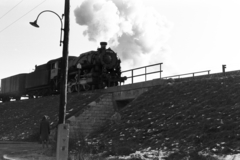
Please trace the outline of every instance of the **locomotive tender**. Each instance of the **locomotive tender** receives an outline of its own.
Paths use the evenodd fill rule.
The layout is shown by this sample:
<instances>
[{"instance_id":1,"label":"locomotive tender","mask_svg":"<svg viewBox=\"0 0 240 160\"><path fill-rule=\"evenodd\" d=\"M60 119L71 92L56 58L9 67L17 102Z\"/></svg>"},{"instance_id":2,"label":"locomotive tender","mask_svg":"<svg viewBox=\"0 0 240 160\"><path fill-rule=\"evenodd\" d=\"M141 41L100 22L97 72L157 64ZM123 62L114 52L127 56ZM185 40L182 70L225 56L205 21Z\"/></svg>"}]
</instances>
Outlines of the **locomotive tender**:
<instances>
[{"instance_id":1,"label":"locomotive tender","mask_svg":"<svg viewBox=\"0 0 240 160\"><path fill-rule=\"evenodd\" d=\"M68 63L68 93L74 92L85 91L93 89L104 89L105 87L109 87L116 86L123 82L128 78L124 77L121 77L121 60L118 58L116 53L112 50L110 48L106 49L107 42L100 42L101 47L96 51L90 51L82 54L78 57L73 56L69 56ZM25 73L12 76L1 80L1 84L0 99L2 102L6 102L12 99L20 100L22 96L33 98L51 95L60 93L61 69L62 58L61 58L51 60L44 64L37 66L36 64L34 72L29 73Z\"/></svg>"}]
</instances>

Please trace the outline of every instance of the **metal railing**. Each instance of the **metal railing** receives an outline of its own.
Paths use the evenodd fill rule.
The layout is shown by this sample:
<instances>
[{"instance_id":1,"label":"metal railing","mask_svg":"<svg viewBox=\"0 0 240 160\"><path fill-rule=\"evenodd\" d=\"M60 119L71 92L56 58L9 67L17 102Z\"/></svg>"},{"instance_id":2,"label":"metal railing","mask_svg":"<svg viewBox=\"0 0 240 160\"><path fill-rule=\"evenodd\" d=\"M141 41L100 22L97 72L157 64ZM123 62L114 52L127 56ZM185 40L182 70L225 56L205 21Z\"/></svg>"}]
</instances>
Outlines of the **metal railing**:
<instances>
[{"instance_id":1,"label":"metal railing","mask_svg":"<svg viewBox=\"0 0 240 160\"><path fill-rule=\"evenodd\" d=\"M147 81L147 75L153 74L155 73L159 73L160 75L160 79L161 77L162 69L161 65L164 63L159 63L151 65L141 67L128 70L124 71L121 72L124 73L130 72L131 74L132 75L126 78L131 78L132 82L131 80L132 85L134 82L134 78L136 77L145 76L145 81ZM159 70L157 71L151 72L147 72L147 68L155 66L158 66L159 64ZM145 68L145 73L141 74L134 75L134 71L142 69Z\"/></svg>"},{"instance_id":2,"label":"metal railing","mask_svg":"<svg viewBox=\"0 0 240 160\"><path fill-rule=\"evenodd\" d=\"M184 74L176 75L165 77L162 78L165 79L172 78L176 77L181 78L181 76L192 75L193 78L196 74L203 73L207 72L209 76L210 72L210 70L205 70L207 71L203 71L188 73ZM184 76L184 78L185 78L185 77Z\"/></svg>"}]
</instances>

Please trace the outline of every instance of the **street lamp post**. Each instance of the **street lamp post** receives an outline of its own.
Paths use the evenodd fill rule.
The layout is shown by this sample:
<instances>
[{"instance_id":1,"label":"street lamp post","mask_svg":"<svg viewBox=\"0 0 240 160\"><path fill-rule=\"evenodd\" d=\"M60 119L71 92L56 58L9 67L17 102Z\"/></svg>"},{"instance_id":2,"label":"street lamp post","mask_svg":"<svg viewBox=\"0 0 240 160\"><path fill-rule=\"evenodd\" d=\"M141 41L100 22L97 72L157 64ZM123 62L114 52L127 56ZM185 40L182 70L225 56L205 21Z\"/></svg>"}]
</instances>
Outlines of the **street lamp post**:
<instances>
[{"instance_id":1,"label":"street lamp post","mask_svg":"<svg viewBox=\"0 0 240 160\"><path fill-rule=\"evenodd\" d=\"M48 10L42 11L37 17L37 18L34 22L30 22L30 24L36 27L40 27L37 25L37 21L40 15L45 12L49 12L53 13L58 16L61 22L60 47L63 42L62 59L61 73L60 84L60 94L59 115L58 127L57 148L57 160L63 160L67 159L68 155L68 139L69 129L68 125L65 125L66 108L67 104L67 85L68 65L68 54L69 34L69 16L70 0L65 0L65 4L64 13L65 17L64 20L65 20L64 24L64 28L63 30L62 18L56 13L52 11ZM62 31L64 31L64 39L62 42Z\"/></svg>"},{"instance_id":2,"label":"street lamp post","mask_svg":"<svg viewBox=\"0 0 240 160\"><path fill-rule=\"evenodd\" d=\"M40 15L45 12L50 12L55 14L56 15L57 15L61 22L61 26L60 43L60 47L62 42L63 44L62 57L61 75L60 84L61 82L60 89L60 95L59 114L59 120L58 124L65 124L65 117L67 101L67 84L68 66L68 52L69 34L69 7L70 5L69 0L65 0L65 8L64 13L65 16L64 21L65 19L64 26L64 30L63 27L62 18L56 13L54 11L48 10L43 11L40 13L39 14L34 22L31 22L29 23L35 27L39 27L39 24L38 26L37 21ZM62 31L64 31L64 40L62 41Z\"/></svg>"}]
</instances>

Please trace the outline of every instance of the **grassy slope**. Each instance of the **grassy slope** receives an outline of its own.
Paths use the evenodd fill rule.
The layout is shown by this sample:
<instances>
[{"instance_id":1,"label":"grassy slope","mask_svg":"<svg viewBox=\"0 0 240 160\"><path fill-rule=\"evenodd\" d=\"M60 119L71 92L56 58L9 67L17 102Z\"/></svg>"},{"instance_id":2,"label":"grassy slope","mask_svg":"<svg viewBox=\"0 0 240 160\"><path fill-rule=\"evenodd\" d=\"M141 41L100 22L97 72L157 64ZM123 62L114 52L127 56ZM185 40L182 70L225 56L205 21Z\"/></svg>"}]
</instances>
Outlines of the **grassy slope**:
<instances>
[{"instance_id":1,"label":"grassy slope","mask_svg":"<svg viewBox=\"0 0 240 160\"><path fill-rule=\"evenodd\" d=\"M171 82L167 85L154 87L154 88L140 96L120 111L122 119L120 124L108 124L100 132L96 133L93 137L95 141L100 141L102 148L112 146L128 146L136 151L141 149L150 147L155 148L161 148L161 150L180 150L184 152L197 151L205 150L221 154L228 154L238 152L240 136L240 75L233 75L228 77L206 78L176 82Z\"/></svg>"}]
</instances>

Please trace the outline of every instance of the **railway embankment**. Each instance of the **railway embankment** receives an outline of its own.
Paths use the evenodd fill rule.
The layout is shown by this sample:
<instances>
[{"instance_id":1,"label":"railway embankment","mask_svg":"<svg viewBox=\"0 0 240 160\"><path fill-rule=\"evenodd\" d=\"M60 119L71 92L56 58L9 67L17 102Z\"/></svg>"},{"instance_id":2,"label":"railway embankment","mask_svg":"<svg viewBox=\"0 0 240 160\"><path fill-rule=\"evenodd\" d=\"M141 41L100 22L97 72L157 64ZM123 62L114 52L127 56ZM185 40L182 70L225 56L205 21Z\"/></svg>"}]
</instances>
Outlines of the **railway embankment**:
<instances>
[{"instance_id":1,"label":"railway embankment","mask_svg":"<svg viewBox=\"0 0 240 160\"><path fill-rule=\"evenodd\" d=\"M99 132L95 133L95 135L88 139L93 144L98 144L102 150L112 150L133 151L137 151L151 147L152 149L156 148L162 151L173 151L178 152L177 159L192 152L196 153L200 151L221 154L232 154L240 152L240 91L240 76L238 72L235 72L226 76L207 76L199 78L195 78L182 80L170 80L168 84L156 86L139 96L120 111L122 121L118 124L108 124Z\"/></svg>"},{"instance_id":2,"label":"railway embankment","mask_svg":"<svg viewBox=\"0 0 240 160\"><path fill-rule=\"evenodd\" d=\"M59 108L59 96L57 95L55 96L43 97L35 99L31 99L4 103L0 103L0 140L18 140L25 141L23 140L34 141L39 141L39 125L43 115L47 115L49 117L49 121L52 129L54 129L57 124L58 120ZM82 111L87 108L89 108L88 104L98 99L98 98L104 94L100 92L89 92L85 93L76 93L68 95L68 104L66 110L66 118L69 118L74 115Z\"/></svg>"}]
</instances>

